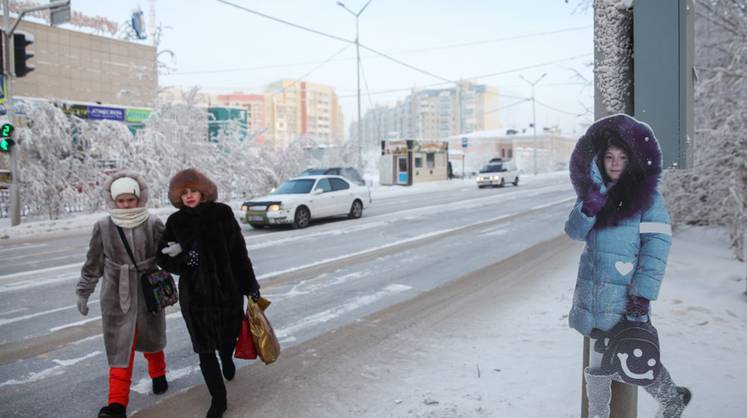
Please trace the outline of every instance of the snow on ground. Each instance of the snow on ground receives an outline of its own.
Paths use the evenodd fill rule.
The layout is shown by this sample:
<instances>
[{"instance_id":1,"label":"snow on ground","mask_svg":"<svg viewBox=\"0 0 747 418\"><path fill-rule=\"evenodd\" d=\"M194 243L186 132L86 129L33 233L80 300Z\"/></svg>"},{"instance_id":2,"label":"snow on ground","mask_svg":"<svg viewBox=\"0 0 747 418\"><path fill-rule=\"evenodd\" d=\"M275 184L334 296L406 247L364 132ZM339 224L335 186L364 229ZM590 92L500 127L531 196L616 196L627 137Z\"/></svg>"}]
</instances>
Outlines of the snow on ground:
<instances>
[{"instance_id":1,"label":"snow on ground","mask_svg":"<svg viewBox=\"0 0 747 418\"><path fill-rule=\"evenodd\" d=\"M23 221L20 225L11 228L8 218L0 218L0 240L12 239L37 238L60 236L72 232L85 232L90 230L95 222L102 217L108 215L104 210L90 214L83 214L52 221L47 220ZM456 179L449 181L441 181L421 183L410 187L398 186L376 186L371 189L372 196L375 205L377 199L459 189L466 185L471 186L475 184L475 179ZM539 183L559 177L567 177L569 173L565 171L537 175L533 176L528 175L521 178L522 184L530 184ZM169 215L175 211L174 207L170 206L151 210L151 212L159 216L164 222ZM237 216L241 215L239 208L244 201L236 200L227 203L234 209Z\"/></svg>"},{"instance_id":2,"label":"snow on ground","mask_svg":"<svg viewBox=\"0 0 747 418\"><path fill-rule=\"evenodd\" d=\"M484 306L478 318L470 317L449 333L413 331L416 339L401 349L414 351L418 354L387 370L385 382L370 379L371 387L353 394L350 408L357 416L428 417L578 417L580 412L582 337L567 326L567 318L576 276L579 247L577 251L546 278L493 306ZM653 323L659 329L663 359L677 384L690 387L694 398L684 417L744 417L744 389L747 384L747 299L745 295L745 265L734 260L726 245L727 239L721 231L693 228L678 232L676 236L660 298L653 303ZM644 390L638 390L639 417L653 417L657 406ZM382 367L370 363L371 377L380 374Z\"/></svg>"}]
</instances>

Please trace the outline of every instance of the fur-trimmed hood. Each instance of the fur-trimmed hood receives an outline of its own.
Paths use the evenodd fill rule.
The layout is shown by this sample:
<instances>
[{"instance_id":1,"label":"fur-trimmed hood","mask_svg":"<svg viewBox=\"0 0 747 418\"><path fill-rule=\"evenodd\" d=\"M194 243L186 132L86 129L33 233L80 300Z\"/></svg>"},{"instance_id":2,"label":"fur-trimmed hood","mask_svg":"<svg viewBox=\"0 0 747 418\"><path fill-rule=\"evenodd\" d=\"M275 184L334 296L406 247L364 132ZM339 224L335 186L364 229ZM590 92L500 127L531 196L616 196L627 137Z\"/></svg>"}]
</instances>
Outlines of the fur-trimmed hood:
<instances>
[{"instance_id":1,"label":"fur-trimmed hood","mask_svg":"<svg viewBox=\"0 0 747 418\"><path fill-rule=\"evenodd\" d=\"M588 128L587 132L579 139L571 156L570 163L570 173L571 181L578 196L582 199L592 190L603 190L603 185L592 177L592 165L596 164L595 157L608 146L610 134L615 134L626 144L630 151L629 160L637 162L643 169L643 178L635 184L635 192L632 201L628 202L614 213L607 215L612 223L630 216L649 207L655 194L662 171L662 154L657 139L649 125L625 114L616 114L598 120Z\"/></svg>"},{"instance_id":2,"label":"fur-trimmed hood","mask_svg":"<svg viewBox=\"0 0 747 418\"><path fill-rule=\"evenodd\" d=\"M116 180L123 177L129 177L133 179L138 183L140 190L140 195L138 199L138 207L145 207L149 198L149 190L142 176L133 171L127 170L122 170L111 175L103 184L101 192L108 209L116 209L116 203L112 197L110 192L112 183Z\"/></svg>"},{"instance_id":3,"label":"fur-trimmed hood","mask_svg":"<svg viewBox=\"0 0 747 418\"><path fill-rule=\"evenodd\" d=\"M170 181L168 194L170 202L176 207L180 209L184 208L181 198L183 191L187 188L194 190L200 191L205 202L215 202L218 196L217 187L214 182L205 175L196 169L190 168L181 171L175 174Z\"/></svg>"}]
</instances>

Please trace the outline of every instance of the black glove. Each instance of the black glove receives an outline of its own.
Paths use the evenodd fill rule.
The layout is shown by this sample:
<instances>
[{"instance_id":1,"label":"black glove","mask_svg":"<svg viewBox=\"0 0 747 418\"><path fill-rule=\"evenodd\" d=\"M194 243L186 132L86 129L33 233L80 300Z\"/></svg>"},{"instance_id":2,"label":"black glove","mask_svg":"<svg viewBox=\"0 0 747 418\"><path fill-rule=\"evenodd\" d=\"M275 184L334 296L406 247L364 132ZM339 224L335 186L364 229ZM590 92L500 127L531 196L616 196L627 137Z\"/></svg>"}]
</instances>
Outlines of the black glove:
<instances>
[{"instance_id":1,"label":"black glove","mask_svg":"<svg viewBox=\"0 0 747 418\"><path fill-rule=\"evenodd\" d=\"M260 298L261 297L259 288L257 290L249 295L254 302L257 302Z\"/></svg>"},{"instance_id":2,"label":"black glove","mask_svg":"<svg viewBox=\"0 0 747 418\"><path fill-rule=\"evenodd\" d=\"M195 267L199 266L199 253L197 250L193 249L189 251L188 251L186 255L186 265L190 267Z\"/></svg>"},{"instance_id":3,"label":"black glove","mask_svg":"<svg viewBox=\"0 0 747 418\"><path fill-rule=\"evenodd\" d=\"M627 304L626 309L626 314L631 317L636 317L640 318L649 315L650 301L642 297L640 297L629 295Z\"/></svg>"}]
</instances>

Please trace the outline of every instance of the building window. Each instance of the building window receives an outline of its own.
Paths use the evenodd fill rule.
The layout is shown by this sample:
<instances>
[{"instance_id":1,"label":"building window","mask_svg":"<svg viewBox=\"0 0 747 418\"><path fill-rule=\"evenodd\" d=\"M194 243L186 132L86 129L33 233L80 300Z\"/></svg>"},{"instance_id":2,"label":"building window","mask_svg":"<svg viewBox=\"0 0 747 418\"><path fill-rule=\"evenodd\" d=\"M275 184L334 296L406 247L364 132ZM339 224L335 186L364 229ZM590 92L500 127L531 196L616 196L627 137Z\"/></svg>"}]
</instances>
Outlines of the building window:
<instances>
[{"instance_id":1,"label":"building window","mask_svg":"<svg viewBox=\"0 0 747 418\"><path fill-rule=\"evenodd\" d=\"M415 160L415 167L418 168L422 168L422 158L420 157L416 157Z\"/></svg>"},{"instance_id":2,"label":"building window","mask_svg":"<svg viewBox=\"0 0 747 418\"><path fill-rule=\"evenodd\" d=\"M502 148L501 151L501 157L504 158L506 157L506 152L505 148Z\"/></svg>"},{"instance_id":3,"label":"building window","mask_svg":"<svg viewBox=\"0 0 747 418\"><path fill-rule=\"evenodd\" d=\"M512 149L509 149L508 152L508 158L511 159L512 157Z\"/></svg>"},{"instance_id":4,"label":"building window","mask_svg":"<svg viewBox=\"0 0 747 418\"><path fill-rule=\"evenodd\" d=\"M428 153L426 154L427 162L427 167L430 168L434 168L435 166L435 154L433 153Z\"/></svg>"}]
</instances>

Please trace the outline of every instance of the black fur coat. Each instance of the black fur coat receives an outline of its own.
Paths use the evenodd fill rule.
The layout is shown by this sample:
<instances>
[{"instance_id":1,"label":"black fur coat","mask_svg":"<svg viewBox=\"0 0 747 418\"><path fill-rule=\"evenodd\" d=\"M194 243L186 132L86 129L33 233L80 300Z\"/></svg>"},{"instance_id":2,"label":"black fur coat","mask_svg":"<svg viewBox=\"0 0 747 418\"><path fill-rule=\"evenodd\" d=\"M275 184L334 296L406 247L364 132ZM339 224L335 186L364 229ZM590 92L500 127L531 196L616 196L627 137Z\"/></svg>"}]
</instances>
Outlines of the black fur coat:
<instances>
[{"instance_id":1,"label":"black fur coat","mask_svg":"<svg viewBox=\"0 0 747 418\"><path fill-rule=\"evenodd\" d=\"M249 295L259 289L241 229L228 205L214 202L204 202L194 208L184 207L169 217L159 245L158 264L167 271L179 275L179 298L182 314L189 332L195 353L204 353L233 348L240 331L243 314L243 295ZM167 246L169 242L178 242L183 252L174 257L164 254L160 250ZM191 249L199 255L197 266L187 266L187 258Z\"/></svg>"}]
</instances>

